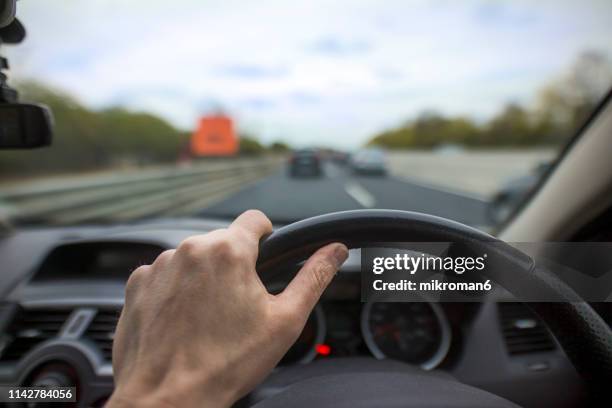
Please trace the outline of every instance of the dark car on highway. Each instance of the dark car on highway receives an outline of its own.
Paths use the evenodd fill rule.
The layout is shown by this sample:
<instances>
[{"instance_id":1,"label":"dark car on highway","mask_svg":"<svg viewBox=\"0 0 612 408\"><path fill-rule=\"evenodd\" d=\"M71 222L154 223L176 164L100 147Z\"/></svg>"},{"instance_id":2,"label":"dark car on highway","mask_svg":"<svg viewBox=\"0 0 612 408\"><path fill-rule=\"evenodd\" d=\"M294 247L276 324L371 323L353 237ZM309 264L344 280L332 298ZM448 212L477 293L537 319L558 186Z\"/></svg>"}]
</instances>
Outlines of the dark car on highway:
<instances>
[{"instance_id":1,"label":"dark car on highway","mask_svg":"<svg viewBox=\"0 0 612 408\"><path fill-rule=\"evenodd\" d=\"M301 150L297 150L292 153L289 159L288 168L289 175L292 177L318 177L322 175L321 158L315 149L302 149Z\"/></svg>"},{"instance_id":2,"label":"dark car on highway","mask_svg":"<svg viewBox=\"0 0 612 408\"><path fill-rule=\"evenodd\" d=\"M542 177L551 167L551 163L545 162L538 165L531 173L512 178L505 182L494 195L487 209L487 215L490 222L494 225L502 224L512 213L515 209L527 196L537 184Z\"/></svg>"},{"instance_id":3,"label":"dark car on highway","mask_svg":"<svg viewBox=\"0 0 612 408\"><path fill-rule=\"evenodd\" d=\"M385 153L379 149L365 149L357 152L351 157L351 166L353 173L357 174L378 175L387 175L387 166Z\"/></svg>"}]
</instances>

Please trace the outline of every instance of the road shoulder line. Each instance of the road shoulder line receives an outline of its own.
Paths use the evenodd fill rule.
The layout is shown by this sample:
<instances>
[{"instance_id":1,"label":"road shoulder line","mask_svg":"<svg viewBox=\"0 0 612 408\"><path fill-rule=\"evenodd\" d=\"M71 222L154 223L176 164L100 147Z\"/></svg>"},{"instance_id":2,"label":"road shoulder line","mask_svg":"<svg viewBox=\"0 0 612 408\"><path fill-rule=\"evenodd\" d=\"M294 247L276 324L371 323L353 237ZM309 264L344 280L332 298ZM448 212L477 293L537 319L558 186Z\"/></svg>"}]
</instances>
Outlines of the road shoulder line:
<instances>
[{"instance_id":1,"label":"road shoulder line","mask_svg":"<svg viewBox=\"0 0 612 408\"><path fill-rule=\"evenodd\" d=\"M484 203L489 203L490 199L486 196L446 186L441 185L439 184L431 183L404 176L397 176L395 175L392 177L399 181L404 182L410 183L420 187L438 191L453 195L480 201Z\"/></svg>"}]
</instances>

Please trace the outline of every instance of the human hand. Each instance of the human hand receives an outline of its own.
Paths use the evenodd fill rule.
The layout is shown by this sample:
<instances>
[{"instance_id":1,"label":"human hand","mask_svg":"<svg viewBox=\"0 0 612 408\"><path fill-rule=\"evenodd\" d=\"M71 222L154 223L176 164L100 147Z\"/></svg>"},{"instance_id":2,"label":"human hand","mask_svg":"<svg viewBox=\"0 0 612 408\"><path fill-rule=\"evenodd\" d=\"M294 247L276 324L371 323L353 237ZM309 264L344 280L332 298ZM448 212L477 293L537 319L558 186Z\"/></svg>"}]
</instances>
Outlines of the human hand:
<instances>
[{"instance_id":1,"label":"human hand","mask_svg":"<svg viewBox=\"0 0 612 408\"><path fill-rule=\"evenodd\" d=\"M276 365L299 336L312 310L339 267L347 258L349 250L342 244L329 244L312 255L285 290L276 296L268 293L258 276L255 268L260 238L272 232L271 221L262 212L251 210L239 216L228 228L188 238L174 250L165 251L150 265L142 266L134 271L127 282L125 303L115 334L113 349L113 365L116 389L107 406L111 407L140 405L181 407L200 406L222 407L230 405L261 382Z\"/></svg>"}]
</instances>

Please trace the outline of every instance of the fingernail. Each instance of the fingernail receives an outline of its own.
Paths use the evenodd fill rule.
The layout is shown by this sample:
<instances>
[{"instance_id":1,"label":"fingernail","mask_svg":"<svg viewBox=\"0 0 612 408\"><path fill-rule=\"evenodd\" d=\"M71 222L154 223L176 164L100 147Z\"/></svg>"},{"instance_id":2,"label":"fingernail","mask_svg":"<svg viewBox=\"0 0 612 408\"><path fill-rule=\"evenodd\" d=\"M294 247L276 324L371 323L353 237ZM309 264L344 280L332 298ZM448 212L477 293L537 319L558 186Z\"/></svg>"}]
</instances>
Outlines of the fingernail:
<instances>
[{"instance_id":1,"label":"fingernail","mask_svg":"<svg viewBox=\"0 0 612 408\"><path fill-rule=\"evenodd\" d=\"M333 254L334 259L336 263L336 266L339 267L345 262L348 257L348 250L346 246L342 244L338 244L334 249Z\"/></svg>"}]
</instances>

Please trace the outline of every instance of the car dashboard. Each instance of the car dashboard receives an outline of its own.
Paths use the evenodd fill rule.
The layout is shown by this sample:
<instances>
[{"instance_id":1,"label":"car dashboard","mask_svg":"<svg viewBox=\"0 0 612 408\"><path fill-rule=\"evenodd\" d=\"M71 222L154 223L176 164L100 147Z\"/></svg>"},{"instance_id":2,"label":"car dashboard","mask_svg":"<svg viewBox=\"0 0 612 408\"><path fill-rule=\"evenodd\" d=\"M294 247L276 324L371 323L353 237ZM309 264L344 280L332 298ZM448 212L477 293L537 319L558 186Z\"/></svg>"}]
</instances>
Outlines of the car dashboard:
<instances>
[{"instance_id":1,"label":"car dashboard","mask_svg":"<svg viewBox=\"0 0 612 408\"><path fill-rule=\"evenodd\" d=\"M112 371L112 344L114 332L123 303L124 285L131 271L140 265L151 263L160 252L177 246L184 238L226 226L218 221L194 220L169 221L138 225L24 229L0 240L2 275L0 313L0 384L31 385L46 383L76 387L80 406L102 406L113 390ZM360 257L359 250L351 250L350 256L313 311L300 337L275 369L275 375L282 375L284 368L310 364L314 361L353 358L393 359L429 370L442 370L468 384L493 392L524 406L552 405L557 406L574 406L580 401L584 386L546 326L522 304L513 302L507 293L493 293L483 302L459 303L382 303L361 301ZM272 293L281 291L294 274L297 268L283 271L264 283Z\"/></svg>"}]
</instances>

